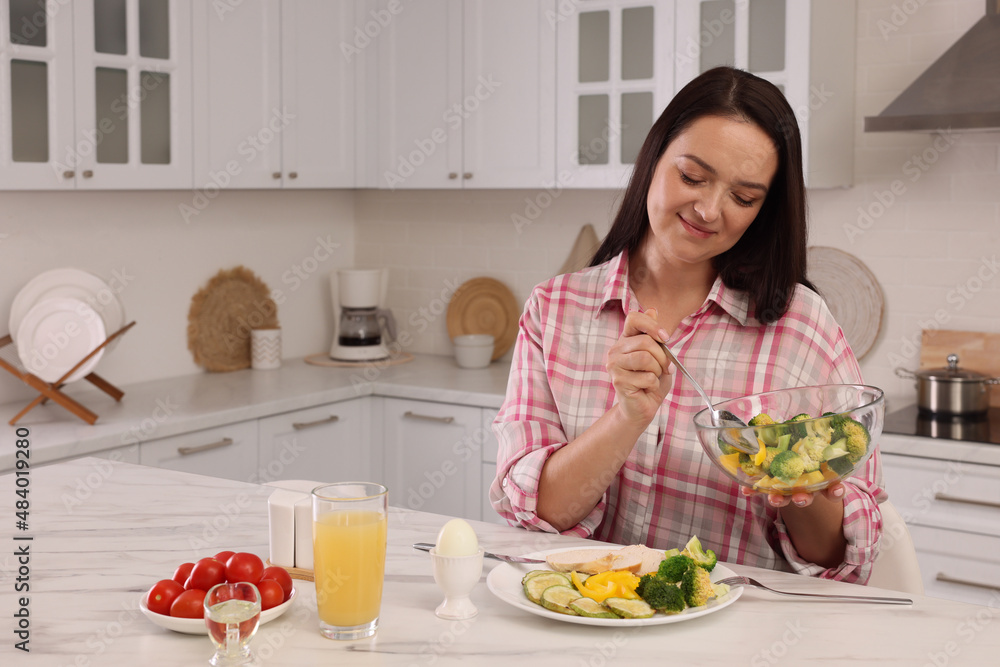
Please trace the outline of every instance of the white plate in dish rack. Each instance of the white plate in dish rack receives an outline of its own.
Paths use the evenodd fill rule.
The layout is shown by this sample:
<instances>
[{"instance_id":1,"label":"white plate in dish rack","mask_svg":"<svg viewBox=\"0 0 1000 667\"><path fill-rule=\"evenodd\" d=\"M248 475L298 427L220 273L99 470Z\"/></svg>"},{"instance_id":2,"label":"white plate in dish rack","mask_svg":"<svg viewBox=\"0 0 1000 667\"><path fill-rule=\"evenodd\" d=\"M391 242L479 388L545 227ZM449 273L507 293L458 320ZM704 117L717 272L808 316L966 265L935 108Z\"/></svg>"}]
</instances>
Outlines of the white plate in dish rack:
<instances>
[{"instance_id":1,"label":"white plate in dish rack","mask_svg":"<svg viewBox=\"0 0 1000 667\"><path fill-rule=\"evenodd\" d=\"M734 587L725 595L717 599L712 599L703 607L689 608L680 613L668 615L659 613L648 619L626 619L622 618L610 619L573 616L554 612L532 602L525 596L521 582L524 574L533 569L550 569L545 565L517 565L502 563L491 571L487 577L487 585L490 591L502 601L529 613L559 621L579 624L614 627L657 625L681 622L716 612L728 606L742 596L743 587ZM717 564L710 574L713 582L737 574L723 564ZM548 555L561 552L568 549L554 549L522 555L531 558L544 558Z\"/></svg>"},{"instance_id":2,"label":"white plate in dish rack","mask_svg":"<svg viewBox=\"0 0 1000 667\"><path fill-rule=\"evenodd\" d=\"M82 300L67 298L52 298L40 301L28 311L21 321L15 340L19 358L27 370L48 383L56 382L106 339L106 332L103 321L97 312ZM82 379L97 365L106 348L100 350L63 381L67 383Z\"/></svg>"},{"instance_id":3,"label":"white plate in dish rack","mask_svg":"<svg viewBox=\"0 0 1000 667\"><path fill-rule=\"evenodd\" d=\"M22 320L37 303L50 298L71 298L83 301L98 313L103 322L106 334L111 335L125 325L125 314L123 306L114 290L100 278L88 272L72 268L60 268L44 272L29 281L16 295L12 305L9 320L9 332L16 342ZM108 349L118 343L117 339L109 344Z\"/></svg>"}]
</instances>

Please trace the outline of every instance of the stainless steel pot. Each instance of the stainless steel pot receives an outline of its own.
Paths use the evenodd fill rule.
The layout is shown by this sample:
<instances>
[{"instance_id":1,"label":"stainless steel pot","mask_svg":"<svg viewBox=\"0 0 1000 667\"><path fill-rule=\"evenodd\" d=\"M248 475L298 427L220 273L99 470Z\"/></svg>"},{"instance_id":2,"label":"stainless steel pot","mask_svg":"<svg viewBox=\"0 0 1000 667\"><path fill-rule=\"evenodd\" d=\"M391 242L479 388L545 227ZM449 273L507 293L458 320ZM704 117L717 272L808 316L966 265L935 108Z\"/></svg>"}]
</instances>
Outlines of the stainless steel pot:
<instances>
[{"instance_id":1,"label":"stainless steel pot","mask_svg":"<svg viewBox=\"0 0 1000 667\"><path fill-rule=\"evenodd\" d=\"M918 407L922 412L933 414L964 416L984 415L989 408L989 385L1000 384L1000 378L988 376L979 372L958 368L958 355L952 354L947 357L947 367L912 371L896 368L896 375L905 379L915 379L917 383Z\"/></svg>"}]
</instances>

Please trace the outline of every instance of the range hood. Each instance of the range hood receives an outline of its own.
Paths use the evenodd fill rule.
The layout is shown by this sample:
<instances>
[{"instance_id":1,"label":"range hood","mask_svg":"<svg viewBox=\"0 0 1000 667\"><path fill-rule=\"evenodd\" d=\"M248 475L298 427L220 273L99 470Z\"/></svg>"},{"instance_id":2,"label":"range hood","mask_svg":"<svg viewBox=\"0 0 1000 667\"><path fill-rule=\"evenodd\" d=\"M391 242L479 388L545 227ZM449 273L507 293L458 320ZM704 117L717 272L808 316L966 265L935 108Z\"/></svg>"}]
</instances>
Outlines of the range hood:
<instances>
[{"instance_id":1,"label":"range hood","mask_svg":"<svg viewBox=\"0 0 1000 667\"><path fill-rule=\"evenodd\" d=\"M986 0L986 16L981 19L877 116L865 117L864 128L866 132L908 131L928 131L970 129L1000 129L1000 0Z\"/></svg>"}]
</instances>

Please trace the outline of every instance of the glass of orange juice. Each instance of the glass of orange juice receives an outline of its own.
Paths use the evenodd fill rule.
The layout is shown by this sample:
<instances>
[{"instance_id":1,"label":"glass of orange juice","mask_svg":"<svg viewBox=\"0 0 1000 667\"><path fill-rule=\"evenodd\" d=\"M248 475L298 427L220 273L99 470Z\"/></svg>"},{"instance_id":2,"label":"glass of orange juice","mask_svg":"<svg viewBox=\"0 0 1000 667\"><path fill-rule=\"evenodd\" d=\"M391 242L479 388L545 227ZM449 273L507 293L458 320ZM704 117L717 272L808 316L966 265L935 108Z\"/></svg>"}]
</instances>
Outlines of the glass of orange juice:
<instances>
[{"instance_id":1,"label":"glass of orange juice","mask_svg":"<svg viewBox=\"0 0 1000 667\"><path fill-rule=\"evenodd\" d=\"M344 482L319 486L312 491L314 571L321 634L329 638L349 640L372 636L377 630L384 575L387 529L387 489L382 485L365 482Z\"/></svg>"}]
</instances>

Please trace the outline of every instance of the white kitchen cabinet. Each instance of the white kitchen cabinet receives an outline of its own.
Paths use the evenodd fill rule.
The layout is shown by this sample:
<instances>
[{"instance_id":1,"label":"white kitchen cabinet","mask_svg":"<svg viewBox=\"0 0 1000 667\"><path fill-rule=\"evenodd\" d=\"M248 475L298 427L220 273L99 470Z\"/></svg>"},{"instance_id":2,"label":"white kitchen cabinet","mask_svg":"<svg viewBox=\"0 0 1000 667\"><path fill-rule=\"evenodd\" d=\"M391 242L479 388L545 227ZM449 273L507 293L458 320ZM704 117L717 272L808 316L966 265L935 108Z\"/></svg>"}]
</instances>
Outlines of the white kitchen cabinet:
<instances>
[{"instance_id":1,"label":"white kitchen cabinet","mask_svg":"<svg viewBox=\"0 0 1000 667\"><path fill-rule=\"evenodd\" d=\"M907 523L915 545L927 595L986 605L1000 585L1000 467L975 463L882 453L884 483L893 503ZM906 437L884 435L882 439L891 438L905 442Z\"/></svg>"},{"instance_id":2,"label":"white kitchen cabinet","mask_svg":"<svg viewBox=\"0 0 1000 667\"><path fill-rule=\"evenodd\" d=\"M257 480L258 464L258 445L257 420L250 420L159 439L142 442L139 448L139 462L143 465L182 471L247 482Z\"/></svg>"},{"instance_id":3,"label":"white kitchen cabinet","mask_svg":"<svg viewBox=\"0 0 1000 667\"><path fill-rule=\"evenodd\" d=\"M3 65L0 74L0 186L4 189L125 189L190 188L192 179L190 0L82 0L45 6L26 0L1 0L0 5L0 59Z\"/></svg>"},{"instance_id":4,"label":"white kitchen cabinet","mask_svg":"<svg viewBox=\"0 0 1000 667\"><path fill-rule=\"evenodd\" d=\"M370 398L364 397L262 418L258 421L259 448L258 461L261 481L300 479L324 482L351 481L367 481L382 482L381 450L370 438Z\"/></svg>"},{"instance_id":5,"label":"white kitchen cabinet","mask_svg":"<svg viewBox=\"0 0 1000 667\"><path fill-rule=\"evenodd\" d=\"M507 521L498 515L491 505L489 497L489 489L496 475L498 451L499 444L492 430L492 424L498 413L497 409L483 408L481 412L482 452L482 489L481 520L502 525L507 525Z\"/></svg>"},{"instance_id":6,"label":"white kitchen cabinet","mask_svg":"<svg viewBox=\"0 0 1000 667\"><path fill-rule=\"evenodd\" d=\"M685 0L677 4L676 63L676 86L678 90L699 74L718 65L734 65L771 81L783 91L796 115L803 141L803 161L807 186L813 187L846 187L853 184L855 41L856 0Z\"/></svg>"},{"instance_id":7,"label":"white kitchen cabinet","mask_svg":"<svg viewBox=\"0 0 1000 667\"><path fill-rule=\"evenodd\" d=\"M384 478L392 505L472 519L479 519L482 511L481 452L481 409L468 406L393 398L384 398L382 419L383 433Z\"/></svg>"},{"instance_id":8,"label":"white kitchen cabinet","mask_svg":"<svg viewBox=\"0 0 1000 667\"><path fill-rule=\"evenodd\" d=\"M193 25L195 64L195 188L207 193L227 188L347 188L355 186L355 64L342 49L354 41L355 4L354 0L243 0L238 3L197 3Z\"/></svg>"},{"instance_id":9,"label":"white kitchen cabinet","mask_svg":"<svg viewBox=\"0 0 1000 667\"><path fill-rule=\"evenodd\" d=\"M559 3L555 19L558 35L557 109L558 117L557 164L563 186L620 188L625 186L638 153L651 126L674 94L674 20L675 4L673 0L589 0L583 3Z\"/></svg>"},{"instance_id":10,"label":"white kitchen cabinet","mask_svg":"<svg viewBox=\"0 0 1000 667\"><path fill-rule=\"evenodd\" d=\"M551 188L555 182L555 96L553 88L555 64L554 0L424 0L417 5L405 5L396 0L381 0L374 4L373 14L388 17L377 36L378 49L377 84L371 94L378 116L376 141L378 157L367 176L369 184L382 189L411 188Z\"/></svg>"}]
</instances>

